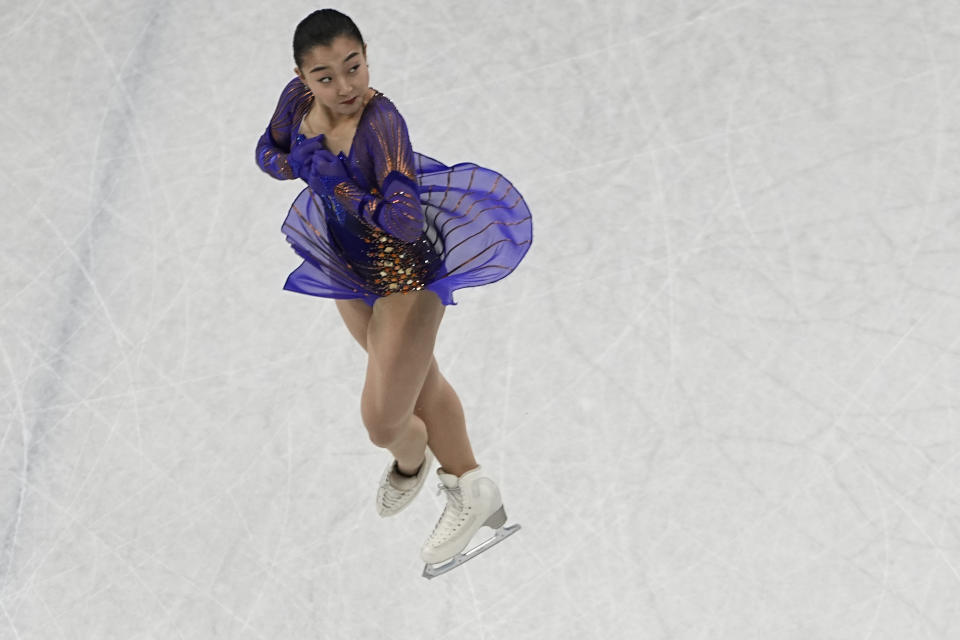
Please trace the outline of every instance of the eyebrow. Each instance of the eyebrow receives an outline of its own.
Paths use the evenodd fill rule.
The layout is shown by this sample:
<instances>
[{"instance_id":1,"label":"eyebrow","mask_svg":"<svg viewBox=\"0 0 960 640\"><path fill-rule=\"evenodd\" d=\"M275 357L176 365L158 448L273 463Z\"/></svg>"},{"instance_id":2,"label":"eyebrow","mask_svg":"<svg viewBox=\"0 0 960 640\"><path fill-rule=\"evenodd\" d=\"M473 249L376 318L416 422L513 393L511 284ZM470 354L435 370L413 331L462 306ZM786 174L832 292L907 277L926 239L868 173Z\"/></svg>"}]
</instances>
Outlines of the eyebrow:
<instances>
[{"instance_id":1,"label":"eyebrow","mask_svg":"<svg viewBox=\"0 0 960 640\"><path fill-rule=\"evenodd\" d=\"M348 62L352 57L359 55L359 52L354 51L350 54L344 59L344 63ZM311 73L329 68L323 65L319 66L315 67L308 72Z\"/></svg>"}]
</instances>

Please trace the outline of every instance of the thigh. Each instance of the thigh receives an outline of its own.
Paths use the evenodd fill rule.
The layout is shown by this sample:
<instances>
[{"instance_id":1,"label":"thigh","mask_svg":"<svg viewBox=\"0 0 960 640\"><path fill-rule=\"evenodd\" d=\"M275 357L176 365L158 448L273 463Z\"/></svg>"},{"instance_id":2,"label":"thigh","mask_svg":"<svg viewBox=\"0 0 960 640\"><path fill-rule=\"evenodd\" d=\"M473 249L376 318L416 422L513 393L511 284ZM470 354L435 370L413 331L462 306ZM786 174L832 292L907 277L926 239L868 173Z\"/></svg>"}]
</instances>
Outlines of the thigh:
<instances>
[{"instance_id":1,"label":"thigh","mask_svg":"<svg viewBox=\"0 0 960 640\"><path fill-rule=\"evenodd\" d=\"M369 323L372 313L372 308L360 299L336 299L335 301L339 312L350 333L356 340L365 351L366 349L366 339Z\"/></svg>"},{"instance_id":2,"label":"thigh","mask_svg":"<svg viewBox=\"0 0 960 640\"><path fill-rule=\"evenodd\" d=\"M367 334L368 365L364 394L382 411L386 411L399 419L414 412L415 404L434 361L433 354L437 333L445 308L435 293L426 289L403 294L393 294L377 300L373 307Z\"/></svg>"}]
</instances>

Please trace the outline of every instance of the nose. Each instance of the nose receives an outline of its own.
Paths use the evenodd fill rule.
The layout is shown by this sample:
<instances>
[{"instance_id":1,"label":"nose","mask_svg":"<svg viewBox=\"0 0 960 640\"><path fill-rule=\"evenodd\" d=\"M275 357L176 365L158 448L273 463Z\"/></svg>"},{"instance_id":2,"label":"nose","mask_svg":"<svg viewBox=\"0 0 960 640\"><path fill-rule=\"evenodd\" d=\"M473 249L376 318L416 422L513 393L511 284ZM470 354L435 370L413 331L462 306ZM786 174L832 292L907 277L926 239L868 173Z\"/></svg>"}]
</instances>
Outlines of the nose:
<instances>
[{"instance_id":1,"label":"nose","mask_svg":"<svg viewBox=\"0 0 960 640\"><path fill-rule=\"evenodd\" d=\"M340 94L344 96L349 95L351 89L350 85L345 77L341 77L339 83L338 90Z\"/></svg>"}]
</instances>

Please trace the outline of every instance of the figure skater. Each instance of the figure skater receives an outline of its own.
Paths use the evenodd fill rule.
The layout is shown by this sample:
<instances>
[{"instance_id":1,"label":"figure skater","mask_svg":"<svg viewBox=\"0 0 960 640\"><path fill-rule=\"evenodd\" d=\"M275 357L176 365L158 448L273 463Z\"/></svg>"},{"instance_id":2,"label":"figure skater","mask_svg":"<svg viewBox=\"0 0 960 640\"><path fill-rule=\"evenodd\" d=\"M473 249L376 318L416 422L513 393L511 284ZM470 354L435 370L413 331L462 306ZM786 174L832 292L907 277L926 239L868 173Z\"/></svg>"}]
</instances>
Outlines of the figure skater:
<instances>
[{"instance_id":1,"label":"figure skater","mask_svg":"<svg viewBox=\"0 0 960 640\"><path fill-rule=\"evenodd\" d=\"M513 272L532 243L532 219L523 198L506 178L494 171L468 162L449 167L412 150L404 117L384 94L369 86L368 48L353 20L333 8L312 12L296 27L293 43L296 76L284 87L275 111L255 150L261 170L280 180L303 179L307 185L291 206L281 231L304 262L287 277L284 289L334 299L348 330L369 356L361 399L361 417L372 443L390 451L394 458L381 477L376 498L377 512L384 517L400 513L421 490L436 455L440 488L448 500L440 519L421 549L427 578L459 565L520 527L502 527L507 518L498 488L474 458L459 397L440 371L433 352L441 319L455 289L489 284ZM461 553L481 525L497 529L497 535L466 554Z\"/></svg>"}]
</instances>

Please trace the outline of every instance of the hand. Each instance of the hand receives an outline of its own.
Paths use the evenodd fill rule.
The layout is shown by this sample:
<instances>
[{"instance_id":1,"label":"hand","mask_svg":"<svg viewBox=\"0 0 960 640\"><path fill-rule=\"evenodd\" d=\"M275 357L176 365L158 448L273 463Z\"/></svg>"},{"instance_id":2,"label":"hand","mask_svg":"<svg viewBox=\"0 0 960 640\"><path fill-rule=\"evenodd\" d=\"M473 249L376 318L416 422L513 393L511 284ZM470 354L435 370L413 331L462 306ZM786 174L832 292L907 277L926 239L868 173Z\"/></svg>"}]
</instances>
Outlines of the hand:
<instances>
[{"instance_id":1,"label":"hand","mask_svg":"<svg viewBox=\"0 0 960 640\"><path fill-rule=\"evenodd\" d=\"M319 149L324 149L324 134L315 137L296 142L288 155L287 160L295 176L299 178L305 178L308 172L312 159L313 153Z\"/></svg>"},{"instance_id":2,"label":"hand","mask_svg":"<svg viewBox=\"0 0 960 640\"><path fill-rule=\"evenodd\" d=\"M339 157L334 155L324 147L324 134L320 135L314 138L307 139L295 145L288 157L288 161L296 176L303 179L309 183L313 180L320 178L347 178L349 175Z\"/></svg>"}]
</instances>

